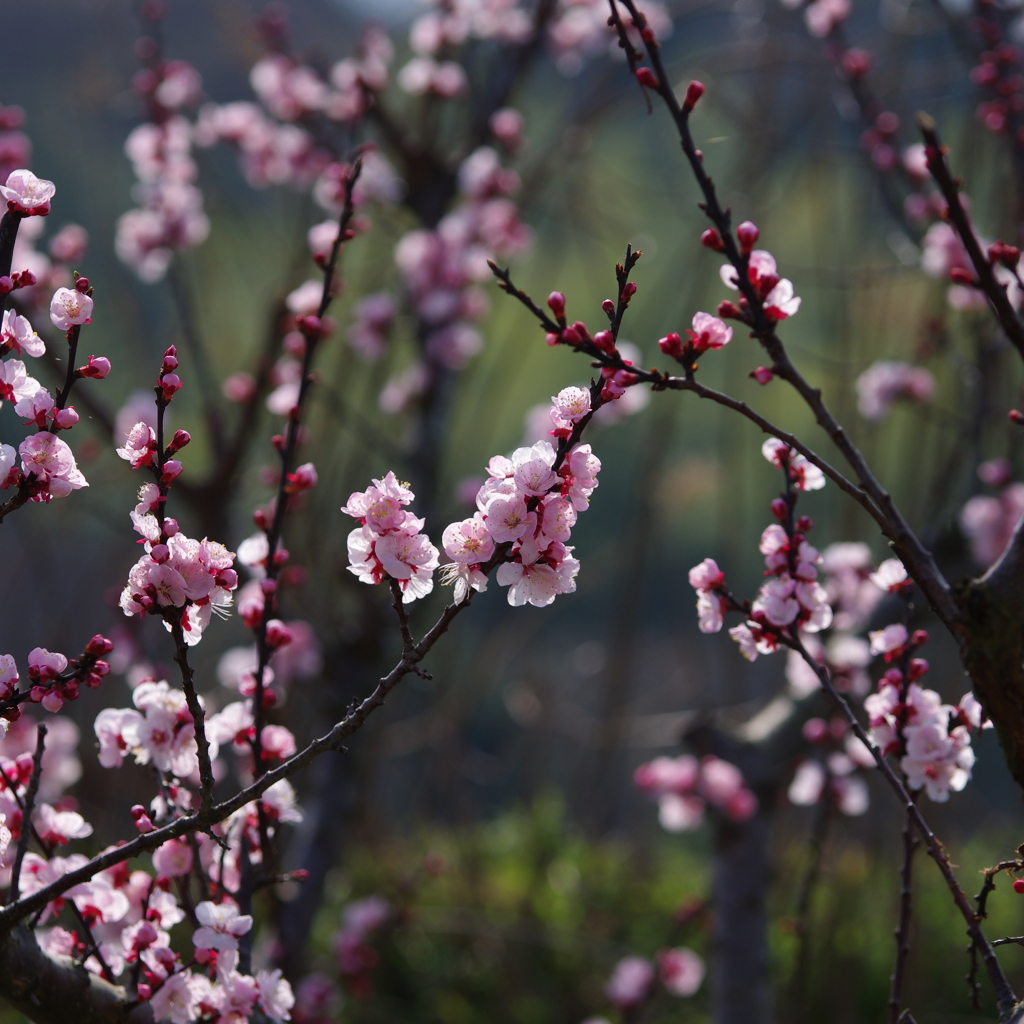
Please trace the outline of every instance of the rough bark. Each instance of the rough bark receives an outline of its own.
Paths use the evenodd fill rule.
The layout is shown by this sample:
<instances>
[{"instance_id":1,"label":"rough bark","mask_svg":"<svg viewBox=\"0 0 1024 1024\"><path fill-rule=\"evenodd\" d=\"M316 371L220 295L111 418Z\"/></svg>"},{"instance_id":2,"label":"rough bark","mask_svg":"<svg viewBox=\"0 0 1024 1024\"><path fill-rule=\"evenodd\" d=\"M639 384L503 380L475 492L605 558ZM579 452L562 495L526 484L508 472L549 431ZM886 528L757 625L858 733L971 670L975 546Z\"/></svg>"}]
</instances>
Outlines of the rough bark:
<instances>
[{"instance_id":1,"label":"rough bark","mask_svg":"<svg viewBox=\"0 0 1024 1024\"><path fill-rule=\"evenodd\" d=\"M50 957L39 948L33 933L19 925L0 940L0 992L8 1003L35 1024L153 1024L152 1010L148 1004L137 1005L130 1001L123 987L111 985L66 957Z\"/></svg>"},{"instance_id":2,"label":"rough bark","mask_svg":"<svg viewBox=\"0 0 1024 1024\"><path fill-rule=\"evenodd\" d=\"M1024 519L1022 519L1003 555L981 579L969 581L960 587L957 595L961 610L960 631L961 656L973 683L975 692L993 722L1009 768L1018 784L1024 790Z\"/></svg>"}]
</instances>

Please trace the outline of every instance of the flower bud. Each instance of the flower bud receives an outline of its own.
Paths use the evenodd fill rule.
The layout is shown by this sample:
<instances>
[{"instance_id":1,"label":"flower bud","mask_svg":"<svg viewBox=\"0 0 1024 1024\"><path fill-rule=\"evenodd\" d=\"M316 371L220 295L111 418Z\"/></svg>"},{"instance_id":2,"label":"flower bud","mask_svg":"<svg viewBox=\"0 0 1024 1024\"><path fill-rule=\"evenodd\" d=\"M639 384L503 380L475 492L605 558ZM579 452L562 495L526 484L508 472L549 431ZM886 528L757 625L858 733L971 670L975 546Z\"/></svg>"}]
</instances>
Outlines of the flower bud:
<instances>
[{"instance_id":1,"label":"flower bud","mask_svg":"<svg viewBox=\"0 0 1024 1024\"><path fill-rule=\"evenodd\" d=\"M908 678L912 681L916 681L925 675L928 671L930 666L926 659L918 658L914 658L910 660L908 667Z\"/></svg>"},{"instance_id":2,"label":"flower bud","mask_svg":"<svg viewBox=\"0 0 1024 1024\"><path fill-rule=\"evenodd\" d=\"M762 385L769 383L773 378L774 374L769 368L763 367L759 367L747 375Z\"/></svg>"},{"instance_id":3,"label":"flower bud","mask_svg":"<svg viewBox=\"0 0 1024 1024\"><path fill-rule=\"evenodd\" d=\"M0 278L0 295L5 295L14 290L14 286L12 278L8 275L2 275Z\"/></svg>"},{"instance_id":4,"label":"flower bud","mask_svg":"<svg viewBox=\"0 0 1024 1024\"><path fill-rule=\"evenodd\" d=\"M109 374L111 367L110 361L106 357L90 355L87 365L76 370L76 374L81 377L86 377L96 379L103 379Z\"/></svg>"},{"instance_id":5,"label":"flower bud","mask_svg":"<svg viewBox=\"0 0 1024 1024\"><path fill-rule=\"evenodd\" d=\"M1021 425L1024 424L1024 413L1017 409L1011 409L1007 414L1009 421L1017 425Z\"/></svg>"},{"instance_id":6,"label":"flower bud","mask_svg":"<svg viewBox=\"0 0 1024 1024\"><path fill-rule=\"evenodd\" d=\"M725 245L716 229L709 228L702 232L700 239L701 244L708 248L718 252L725 252Z\"/></svg>"},{"instance_id":7,"label":"flower bud","mask_svg":"<svg viewBox=\"0 0 1024 1024\"><path fill-rule=\"evenodd\" d=\"M74 288L81 293L88 293L90 286L89 278L83 277L78 277L75 281Z\"/></svg>"},{"instance_id":8,"label":"flower bud","mask_svg":"<svg viewBox=\"0 0 1024 1024\"><path fill-rule=\"evenodd\" d=\"M910 642L916 647L920 647L927 643L929 639L928 631L921 629L913 631Z\"/></svg>"},{"instance_id":9,"label":"flower bud","mask_svg":"<svg viewBox=\"0 0 1024 1024\"><path fill-rule=\"evenodd\" d=\"M679 358L682 353L682 341L681 337L678 333L672 332L667 335L659 339L658 344L661 351L666 355L673 358Z\"/></svg>"},{"instance_id":10,"label":"flower bud","mask_svg":"<svg viewBox=\"0 0 1024 1024\"><path fill-rule=\"evenodd\" d=\"M155 545L151 548L150 555L153 560L159 564L166 562L170 558L169 547L165 544L161 543Z\"/></svg>"},{"instance_id":11,"label":"flower bud","mask_svg":"<svg viewBox=\"0 0 1024 1024\"><path fill-rule=\"evenodd\" d=\"M649 67L641 66L635 72L635 76L638 82L643 86L657 90L659 87L659 82L653 71Z\"/></svg>"},{"instance_id":12,"label":"flower bud","mask_svg":"<svg viewBox=\"0 0 1024 1024\"><path fill-rule=\"evenodd\" d=\"M718 316L723 319L742 319L741 311L731 300L723 300L719 305L717 311Z\"/></svg>"},{"instance_id":13,"label":"flower bud","mask_svg":"<svg viewBox=\"0 0 1024 1024\"><path fill-rule=\"evenodd\" d=\"M974 287L978 287L978 281L974 274L964 268L958 267L952 267L949 272L949 279L955 283L967 286Z\"/></svg>"},{"instance_id":14,"label":"flower bud","mask_svg":"<svg viewBox=\"0 0 1024 1024\"><path fill-rule=\"evenodd\" d=\"M177 476L181 474L183 467L180 461L176 460L169 460L164 463L161 475L161 482L166 484L174 480Z\"/></svg>"},{"instance_id":15,"label":"flower bud","mask_svg":"<svg viewBox=\"0 0 1024 1024\"><path fill-rule=\"evenodd\" d=\"M559 335L555 333L548 332L545 336L546 343L549 347L553 347L557 345L561 339Z\"/></svg>"},{"instance_id":16,"label":"flower bud","mask_svg":"<svg viewBox=\"0 0 1024 1024\"><path fill-rule=\"evenodd\" d=\"M168 373L176 369L179 364L176 355L176 346L172 345L166 349L163 358L161 369L161 375Z\"/></svg>"},{"instance_id":17,"label":"flower bud","mask_svg":"<svg viewBox=\"0 0 1024 1024\"><path fill-rule=\"evenodd\" d=\"M863 77L871 68L873 61L872 55L863 49L851 48L844 52L840 62L842 70L849 80L856 81Z\"/></svg>"},{"instance_id":18,"label":"flower bud","mask_svg":"<svg viewBox=\"0 0 1024 1024\"><path fill-rule=\"evenodd\" d=\"M615 341L614 337L610 331L599 331L594 336L593 341L596 347L602 351L610 354L615 351Z\"/></svg>"},{"instance_id":19,"label":"flower bud","mask_svg":"<svg viewBox=\"0 0 1024 1024\"><path fill-rule=\"evenodd\" d=\"M687 88L682 109L684 113L690 113L702 96L705 90L704 85L700 82L695 80L690 82Z\"/></svg>"},{"instance_id":20,"label":"flower bud","mask_svg":"<svg viewBox=\"0 0 1024 1024\"><path fill-rule=\"evenodd\" d=\"M260 581L260 588L264 595L269 596L277 592L277 580L266 578Z\"/></svg>"},{"instance_id":21,"label":"flower bud","mask_svg":"<svg viewBox=\"0 0 1024 1024\"><path fill-rule=\"evenodd\" d=\"M802 730L803 737L809 742L813 744L823 743L828 737L828 724L822 718L812 718L805 723Z\"/></svg>"},{"instance_id":22,"label":"flower bud","mask_svg":"<svg viewBox=\"0 0 1024 1024\"><path fill-rule=\"evenodd\" d=\"M85 654L96 657L101 657L113 651L115 646L112 641L100 634L97 634L90 640L85 649Z\"/></svg>"},{"instance_id":23,"label":"flower bud","mask_svg":"<svg viewBox=\"0 0 1024 1024\"><path fill-rule=\"evenodd\" d=\"M889 683L898 687L903 681L903 672L897 668L889 668L883 675L881 681Z\"/></svg>"},{"instance_id":24,"label":"flower bud","mask_svg":"<svg viewBox=\"0 0 1024 1024\"><path fill-rule=\"evenodd\" d=\"M275 649L285 646L293 641L294 636L291 630L285 625L283 621L276 619L272 619L267 623L266 630L266 640L268 645Z\"/></svg>"},{"instance_id":25,"label":"flower bud","mask_svg":"<svg viewBox=\"0 0 1024 1024\"><path fill-rule=\"evenodd\" d=\"M215 578L216 585L228 590L234 590L238 584L238 576L236 571L230 568L226 568L219 571Z\"/></svg>"},{"instance_id":26,"label":"flower bud","mask_svg":"<svg viewBox=\"0 0 1024 1024\"><path fill-rule=\"evenodd\" d=\"M813 521L810 517L803 515L798 518L796 525L796 529L802 533L806 534L808 532L813 529Z\"/></svg>"},{"instance_id":27,"label":"flower bud","mask_svg":"<svg viewBox=\"0 0 1024 1024\"><path fill-rule=\"evenodd\" d=\"M622 293L619 300L624 303L628 303L636 292L637 290L637 285L633 282L627 282L623 289Z\"/></svg>"},{"instance_id":28,"label":"flower bud","mask_svg":"<svg viewBox=\"0 0 1024 1024\"><path fill-rule=\"evenodd\" d=\"M168 537L172 537L176 535L180 532L180 527L177 521L172 518L166 518L163 523L163 533Z\"/></svg>"},{"instance_id":29,"label":"flower bud","mask_svg":"<svg viewBox=\"0 0 1024 1024\"><path fill-rule=\"evenodd\" d=\"M548 297L547 304L556 318L561 321L565 316L565 298L563 293L556 291L552 291Z\"/></svg>"},{"instance_id":30,"label":"flower bud","mask_svg":"<svg viewBox=\"0 0 1024 1024\"><path fill-rule=\"evenodd\" d=\"M57 428L64 429L69 429L75 425L79 420L79 416L73 407L69 407L54 412L53 417L54 423Z\"/></svg>"},{"instance_id":31,"label":"flower bud","mask_svg":"<svg viewBox=\"0 0 1024 1024\"><path fill-rule=\"evenodd\" d=\"M759 235L759 229L750 221L745 221L740 224L736 230L736 235L740 245L741 251L745 254L749 254L752 250L758 239Z\"/></svg>"},{"instance_id":32,"label":"flower bud","mask_svg":"<svg viewBox=\"0 0 1024 1024\"><path fill-rule=\"evenodd\" d=\"M787 518L788 514L788 505L784 499L780 498L775 498L770 505L771 511L780 522L784 522Z\"/></svg>"}]
</instances>

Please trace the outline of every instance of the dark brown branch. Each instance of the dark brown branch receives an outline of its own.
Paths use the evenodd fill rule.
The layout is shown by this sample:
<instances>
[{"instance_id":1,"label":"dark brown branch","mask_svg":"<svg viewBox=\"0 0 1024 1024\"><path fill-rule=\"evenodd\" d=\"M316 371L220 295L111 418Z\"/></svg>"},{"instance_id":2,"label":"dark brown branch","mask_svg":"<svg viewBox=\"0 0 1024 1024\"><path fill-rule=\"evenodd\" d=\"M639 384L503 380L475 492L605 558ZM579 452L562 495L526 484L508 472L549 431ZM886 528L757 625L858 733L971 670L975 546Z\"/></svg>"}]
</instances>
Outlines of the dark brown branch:
<instances>
[{"instance_id":1,"label":"dark brown branch","mask_svg":"<svg viewBox=\"0 0 1024 1024\"><path fill-rule=\"evenodd\" d=\"M910 952L909 933L912 909L912 880L913 858L918 844L914 834L914 823L912 814L908 810L904 820L903 839L903 856L900 875L901 882L898 921L895 933L896 941L896 952L888 1005L888 1024L897 1024L902 1018L900 1008L907 961Z\"/></svg>"},{"instance_id":2,"label":"dark brown branch","mask_svg":"<svg viewBox=\"0 0 1024 1024\"><path fill-rule=\"evenodd\" d=\"M906 787L880 750L871 740L850 705L835 687L827 669L815 661L808 653L797 635L793 631L785 639L786 645L799 652L805 662L814 672L856 735L870 751L884 779L900 801L906 813L923 837L929 856L935 861L951 893L954 902L967 924L968 933L978 949L996 993L997 1005L1001 1018L1009 1018L1015 1011L1016 997L980 924L981 919L972 906L967 895L957 880L945 848L935 835ZM1017 1014L1012 1019L1019 1020L1021 1015Z\"/></svg>"},{"instance_id":3,"label":"dark brown branch","mask_svg":"<svg viewBox=\"0 0 1024 1024\"><path fill-rule=\"evenodd\" d=\"M19 895L20 875L30 836L32 832L31 819L41 774L41 761L43 755L47 730L41 723L37 728L37 737L36 748L33 758L33 770L24 802L21 832L18 841L15 860L13 866L7 904L11 905L17 902Z\"/></svg>"},{"instance_id":4,"label":"dark brown branch","mask_svg":"<svg viewBox=\"0 0 1024 1024\"><path fill-rule=\"evenodd\" d=\"M171 622L171 631L175 646L175 661L179 667L188 708L193 720L197 747L200 782L200 816L205 819L209 816L213 805L213 795L214 779L211 762L209 742L205 732L205 713L194 685L193 671L188 661L188 651L181 622L182 613Z\"/></svg>"},{"instance_id":5,"label":"dark brown branch","mask_svg":"<svg viewBox=\"0 0 1024 1024\"><path fill-rule=\"evenodd\" d=\"M1006 289L996 278L991 264L981 247L969 218L960 200L960 182L952 177L946 161L946 149L941 144L934 119L921 112L918 116L918 124L925 142L928 168L947 202L949 220L955 228L976 272L979 286L988 298L1004 332L1020 354L1024 358L1024 326L1009 300Z\"/></svg>"}]
</instances>

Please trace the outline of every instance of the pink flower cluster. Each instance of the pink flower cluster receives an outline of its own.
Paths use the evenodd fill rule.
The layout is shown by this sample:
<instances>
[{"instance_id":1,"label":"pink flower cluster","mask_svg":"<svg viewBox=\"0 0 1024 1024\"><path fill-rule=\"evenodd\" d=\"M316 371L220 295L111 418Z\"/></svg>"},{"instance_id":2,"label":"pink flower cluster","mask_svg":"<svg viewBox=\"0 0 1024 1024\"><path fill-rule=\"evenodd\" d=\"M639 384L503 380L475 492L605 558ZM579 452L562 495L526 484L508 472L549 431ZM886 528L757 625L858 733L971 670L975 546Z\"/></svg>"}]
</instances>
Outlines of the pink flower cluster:
<instances>
[{"instance_id":1,"label":"pink flower cluster","mask_svg":"<svg viewBox=\"0 0 1024 1024\"><path fill-rule=\"evenodd\" d=\"M747 272L749 281L757 297L763 302L765 314L772 320L779 321L794 315L800 309L801 299L795 295L791 280L780 277L774 257L765 250L749 251ZM723 283L734 291L739 289L737 271L730 263L721 267L720 276ZM740 311L744 308L746 301L742 296L739 301Z\"/></svg>"},{"instance_id":2,"label":"pink flower cluster","mask_svg":"<svg viewBox=\"0 0 1024 1024\"><path fill-rule=\"evenodd\" d=\"M837 716L829 722L819 718L808 719L803 728L803 737L814 747L820 748L820 755L801 761L797 768L787 794L791 803L798 806L814 805L825 799L829 800L846 816L858 816L864 814L869 807L869 796L866 781L859 771L876 767L871 751L850 731L847 721Z\"/></svg>"},{"instance_id":3,"label":"pink flower cluster","mask_svg":"<svg viewBox=\"0 0 1024 1024\"><path fill-rule=\"evenodd\" d=\"M144 539L144 553L132 569L120 598L120 605L125 615L164 614L164 609L183 609L181 623L186 643L192 646L199 642L214 612L225 615L232 602L232 593L238 586L238 576L233 568L234 554L217 542L191 539L182 534L174 520L158 520L161 509L160 495L156 484L146 484L140 491L140 500L132 515L134 528Z\"/></svg>"},{"instance_id":4,"label":"pink flower cluster","mask_svg":"<svg viewBox=\"0 0 1024 1024\"><path fill-rule=\"evenodd\" d=\"M927 369L896 361L882 360L874 363L859 375L855 383L858 396L858 409L864 418L873 421L882 420L888 416L895 401L901 397L917 402L930 402L935 390L935 379Z\"/></svg>"},{"instance_id":5,"label":"pink flower cluster","mask_svg":"<svg viewBox=\"0 0 1024 1024\"><path fill-rule=\"evenodd\" d=\"M405 233L395 248L395 261L404 287L405 299L423 329L423 355L427 371L416 376L405 375L405 387L396 389L397 379L389 383L381 399L387 411L396 411L425 387L437 369L459 370L482 348L483 340L474 323L486 314L490 304L479 283L491 279L487 258L506 260L521 256L532 245L532 232L519 219L518 209L509 197L519 189L519 175L503 167L496 149L484 145L469 155L458 169L461 202L432 229L422 228ZM368 333L361 327L355 337L365 342ZM370 352L380 352L380 345L369 345ZM362 320L373 310L364 306ZM383 332L379 329L372 332L379 340ZM383 302L378 298L378 308L383 312Z\"/></svg>"},{"instance_id":6,"label":"pink flower cluster","mask_svg":"<svg viewBox=\"0 0 1024 1024\"><path fill-rule=\"evenodd\" d=\"M500 585L509 587L508 603L516 607L528 603L541 608L553 602L557 594L574 592L579 563L571 554L573 548L566 545L579 513L588 509L601 465L588 444L577 444L568 451L556 471L556 451L548 441L539 441L532 446L516 449L510 457L496 456L488 462L488 476L476 494L477 512L472 518L448 525L443 536L444 551L453 562L445 566L446 582L455 582L454 602L461 603L471 590L484 591L488 582L481 566L489 560L499 545L509 545L508 560L499 564L495 578ZM553 399L550 415L554 428L551 433L567 438L575 425L591 413L591 397L587 389L565 388Z\"/></svg>"},{"instance_id":7,"label":"pink flower cluster","mask_svg":"<svg viewBox=\"0 0 1024 1024\"><path fill-rule=\"evenodd\" d=\"M159 281L166 273L175 252L200 245L209 233L209 221L204 211L202 194L195 184L198 172L192 155L193 127L179 109L194 104L201 92L201 83L197 72L183 61L167 62L155 71L145 71L136 76L136 88L151 106L151 120L137 126L126 139L125 150L139 182L133 192L140 205L124 214L117 221L115 247L119 258L134 270L143 281Z\"/></svg>"},{"instance_id":8,"label":"pink flower cluster","mask_svg":"<svg viewBox=\"0 0 1024 1024\"><path fill-rule=\"evenodd\" d=\"M660 949L656 955L657 971L649 959L637 956L626 956L617 963L605 988L605 994L612 1004L622 1010L630 1010L643 1002L650 996L656 977L669 994L681 997L693 996L699 989L705 976L705 965L703 959L693 951L685 947Z\"/></svg>"},{"instance_id":9,"label":"pink flower cluster","mask_svg":"<svg viewBox=\"0 0 1024 1024\"><path fill-rule=\"evenodd\" d=\"M997 496L976 495L966 502L959 516L960 526L970 545L972 556L979 567L986 569L995 563L1007 546L1014 530L1024 514L1024 483L1015 482L1004 487Z\"/></svg>"},{"instance_id":10,"label":"pink flower cluster","mask_svg":"<svg viewBox=\"0 0 1024 1024\"><path fill-rule=\"evenodd\" d=\"M357 900L346 905L342 913L342 925L334 939L334 948L339 970L353 994L363 996L370 995L370 984L369 973L378 961L378 954L370 944L371 936L385 925L391 917L392 909L383 897L374 895Z\"/></svg>"},{"instance_id":11,"label":"pink flower cluster","mask_svg":"<svg viewBox=\"0 0 1024 1024\"><path fill-rule=\"evenodd\" d=\"M342 511L361 521L361 525L348 534L349 570L365 583L376 584L387 578L396 579L403 592L403 604L428 595L433 589L433 571L438 565L438 551L422 531L425 522L405 510L415 496L408 486L399 482L390 470L382 480L375 479L366 491L352 493Z\"/></svg>"},{"instance_id":12,"label":"pink flower cluster","mask_svg":"<svg viewBox=\"0 0 1024 1024\"><path fill-rule=\"evenodd\" d=\"M739 822L747 820L756 813L758 806L757 796L745 785L742 773L731 763L710 755L698 760L689 754L676 757L659 757L638 767L634 774L634 782L639 789L658 801L660 824L669 832L680 832L694 829L702 823L707 805L712 806L731 820Z\"/></svg>"}]
</instances>

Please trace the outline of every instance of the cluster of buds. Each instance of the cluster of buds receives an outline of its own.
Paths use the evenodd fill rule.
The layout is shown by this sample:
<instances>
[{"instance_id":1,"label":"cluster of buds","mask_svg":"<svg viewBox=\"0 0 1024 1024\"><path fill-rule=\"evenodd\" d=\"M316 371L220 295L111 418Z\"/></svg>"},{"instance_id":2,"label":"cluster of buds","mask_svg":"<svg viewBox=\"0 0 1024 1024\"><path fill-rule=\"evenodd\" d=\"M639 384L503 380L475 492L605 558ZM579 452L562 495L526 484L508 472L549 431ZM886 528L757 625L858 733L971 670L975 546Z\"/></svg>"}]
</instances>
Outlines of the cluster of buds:
<instances>
[{"instance_id":1,"label":"cluster of buds","mask_svg":"<svg viewBox=\"0 0 1024 1024\"><path fill-rule=\"evenodd\" d=\"M688 340L684 342L678 333L673 332L660 339L658 343L661 351L691 369L695 368L696 360L708 350L719 350L729 343L733 335L733 330L720 319L704 312L697 312L692 319L692 329L687 329Z\"/></svg>"},{"instance_id":2,"label":"cluster of buds","mask_svg":"<svg viewBox=\"0 0 1024 1024\"><path fill-rule=\"evenodd\" d=\"M65 702L77 699L82 684L90 688L97 688L110 670L109 664L103 658L114 649L114 644L108 639L98 634L89 641L80 658L70 660L62 654L37 647L28 653L28 679L31 685L23 699L40 704L51 713L59 711ZM19 695L15 688L19 678L14 659L7 655L0 657L0 701L16 699ZM4 712L5 718L14 720L17 716L16 706Z\"/></svg>"},{"instance_id":3,"label":"cluster of buds","mask_svg":"<svg viewBox=\"0 0 1024 1024\"><path fill-rule=\"evenodd\" d=\"M175 372L178 366L176 346L172 345L165 351L158 377L157 384L158 389L164 403L168 403L172 400L173 396L182 386L182 382Z\"/></svg>"}]
</instances>

